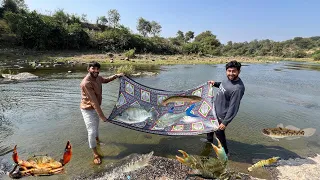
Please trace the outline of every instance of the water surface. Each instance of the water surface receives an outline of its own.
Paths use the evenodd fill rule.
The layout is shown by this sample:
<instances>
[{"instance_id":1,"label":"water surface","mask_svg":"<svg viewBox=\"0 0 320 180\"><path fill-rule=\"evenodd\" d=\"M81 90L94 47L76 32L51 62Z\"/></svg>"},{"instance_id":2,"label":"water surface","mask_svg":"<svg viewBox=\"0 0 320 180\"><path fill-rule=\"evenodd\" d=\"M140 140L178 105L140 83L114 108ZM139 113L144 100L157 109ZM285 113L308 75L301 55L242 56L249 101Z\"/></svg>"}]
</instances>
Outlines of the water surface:
<instances>
[{"instance_id":1,"label":"water surface","mask_svg":"<svg viewBox=\"0 0 320 180\"><path fill-rule=\"evenodd\" d=\"M92 153L88 146L86 130L79 107L80 99L80 89L79 85L86 72L81 70L68 73L64 70L52 73L35 72L42 77L40 81L25 82L0 84L0 159L3 164L13 164L10 151L17 143L19 156L24 159L33 154L48 154L57 159L61 159L66 142L70 139L73 149L73 156L71 162L66 165L66 174L39 178L54 179L68 179L80 176L93 174L104 170L104 166L134 153L144 154L153 151L155 155L173 158L179 154L178 149L182 149L190 154L203 155L214 155L210 147L198 140L205 135L172 137L148 134L127 129L108 123L100 122L100 139L108 145L102 146L98 149L104 156L102 165L96 167L92 162ZM282 62L271 64L244 64L240 75L246 87L246 91L237 116L229 125L226 131L231 155L230 165L237 170L244 172L251 163L274 156L279 156L284 159L292 157L305 157L320 152L319 128L320 104L320 77L319 65L303 63ZM223 64L219 65L188 65L162 66L159 74L155 76L149 76L134 78L138 82L156 88L171 90L185 90L201 84L209 80L221 81L225 76L225 69ZM274 127L280 123L287 125L293 125L300 128L314 127L318 130L313 137L292 140L285 140L275 141L261 134L261 129L268 127ZM110 113L117 99L119 84L119 79L103 86L103 100L102 107L105 114ZM268 178L269 177L263 169L251 174L261 177ZM102 75L109 75L113 72L106 68ZM1 178L8 179L7 175Z\"/></svg>"}]
</instances>

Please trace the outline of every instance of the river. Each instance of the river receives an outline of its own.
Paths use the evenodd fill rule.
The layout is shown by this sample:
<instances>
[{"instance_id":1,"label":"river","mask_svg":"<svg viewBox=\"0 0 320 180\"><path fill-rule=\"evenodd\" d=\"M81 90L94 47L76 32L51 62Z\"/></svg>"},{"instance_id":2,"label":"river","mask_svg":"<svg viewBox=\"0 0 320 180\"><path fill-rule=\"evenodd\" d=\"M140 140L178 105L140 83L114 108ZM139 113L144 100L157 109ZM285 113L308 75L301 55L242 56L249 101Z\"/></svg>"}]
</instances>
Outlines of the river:
<instances>
[{"instance_id":1,"label":"river","mask_svg":"<svg viewBox=\"0 0 320 180\"><path fill-rule=\"evenodd\" d=\"M0 161L3 168L12 168L11 150L16 144L20 159L25 159L30 155L47 154L59 160L62 156L66 142L70 140L73 151L72 160L65 166L66 174L43 178L50 179L70 179L82 175L88 175L103 171L106 165L134 153L144 154L154 150L154 155L172 158L179 154L178 149L182 149L190 154L205 155L214 155L199 139L205 135L172 137L148 134L131 130L108 123L100 122L100 138L106 145L100 146L99 150L104 156L102 165L98 166L92 164L92 153L88 146L86 130L79 107L80 99L80 89L79 85L86 72L82 70L76 70L71 73L62 70L51 72L36 72L42 78L36 81L4 83L0 84ZM240 171L246 172L246 168L255 161L275 156L279 156L284 159L309 156L320 152L320 125L319 121L320 113L320 65L307 63L279 61L281 62L261 64L243 64L240 76L246 87L246 91L241 103L240 109L236 117L226 130L226 134L231 154L230 165ZM210 80L220 81L226 77L224 64L216 65L185 65L161 66L159 75L137 77L133 79L142 84L152 87L169 90L182 90L191 88ZM301 129L312 127L317 129L316 133L311 137L292 140L285 140L275 141L261 134L261 129L275 126L280 123L287 125L293 125ZM119 84L119 79L103 85L103 99L102 108L105 114L111 113L117 99ZM112 71L105 68L99 73L104 76L111 75ZM265 176L260 172L252 175L259 177ZM9 179L5 174L0 178Z\"/></svg>"}]
</instances>

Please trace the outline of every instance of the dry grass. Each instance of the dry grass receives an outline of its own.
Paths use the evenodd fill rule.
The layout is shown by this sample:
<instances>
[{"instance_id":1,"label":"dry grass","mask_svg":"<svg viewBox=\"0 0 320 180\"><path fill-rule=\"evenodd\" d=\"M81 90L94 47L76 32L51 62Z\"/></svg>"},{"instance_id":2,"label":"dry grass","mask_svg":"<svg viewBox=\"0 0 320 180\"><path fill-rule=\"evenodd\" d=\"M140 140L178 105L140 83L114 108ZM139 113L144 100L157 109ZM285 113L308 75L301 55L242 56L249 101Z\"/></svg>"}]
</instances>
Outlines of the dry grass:
<instances>
[{"instance_id":1,"label":"dry grass","mask_svg":"<svg viewBox=\"0 0 320 180\"><path fill-rule=\"evenodd\" d=\"M194 55L160 55L140 54L134 59L130 59L129 61L125 60L123 55L116 55L112 58L113 62L112 63L117 65L138 64L149 64L162 65L185 64L216 64L225 63L231 60L237 60L241 62L248 63L260 63L271 62L282 61L284 60L291 61L314 62L314 60L310 58L291 58L269 57L265 56L257 57L245 57L241 56L235 57L222 57L224 56L216 57L201 57ZM108 55L96 54L92 54L90 55L85 55L70 57L62 58L65 60L73 61L74 60L80 60L84 62L96 61L107 64L111 64L110 59Z\"/></svg>"},{"instance_id":2,"label":"dry grass","mask_svg":"<svg viewBox=\"0 0 320 180\"><path fill-rule=\"evenodd\" d=\"M126 65L132 64L133 65L163 65L186 64L216 64L225 63L231 60L237 60L243 63L261 63L281 61L285 60L290 61L294 61L311 62L320 63L319 61L315 61L311 58L291 58L269 57L265 56L255 57L246 57L242 56L232 57L226 57L222 56L216 57L210 57L194 55L164 55L142 54L137 54L135 59L125 60L125 54L98 53L92 52L74 52L70 51L54 52L27 51L25 50L6 50L0 49L0 55L1 59L12 62L22 60L43 62L65 62L69 61L78 62L84 62L97 61L103 64Z\"/></svg>"}]
</instances>

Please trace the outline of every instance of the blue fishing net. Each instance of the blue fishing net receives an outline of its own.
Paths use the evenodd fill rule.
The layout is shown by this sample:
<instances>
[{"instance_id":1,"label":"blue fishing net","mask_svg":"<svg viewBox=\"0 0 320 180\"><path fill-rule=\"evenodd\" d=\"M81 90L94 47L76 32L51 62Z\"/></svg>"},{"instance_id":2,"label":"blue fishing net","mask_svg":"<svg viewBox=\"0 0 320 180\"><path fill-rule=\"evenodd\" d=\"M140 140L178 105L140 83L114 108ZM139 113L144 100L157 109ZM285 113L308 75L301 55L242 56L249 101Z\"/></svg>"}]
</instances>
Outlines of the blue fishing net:
<instances>
[{"instance_id":1,"label":"blue fishing net","mask_svg":"<svg viewBox=\"0 0 320 180\"><path fill-rule=\"evenodd\" d=\"M139 83L128 77L125 76L120 78L120 85L118 99L108 119L112 123L127 128L148 133L173 136L178 135L196 135L216 131L219 126L214 108L213 102L214 94L212 86L207 83L205 83L191 89L180 91L168 91L149 87ZM202 98L202 101L190 102L179 101L179 98L175 101L163 106L162 101L171 96L198 96Z\"/></svg>"}]
</instances>

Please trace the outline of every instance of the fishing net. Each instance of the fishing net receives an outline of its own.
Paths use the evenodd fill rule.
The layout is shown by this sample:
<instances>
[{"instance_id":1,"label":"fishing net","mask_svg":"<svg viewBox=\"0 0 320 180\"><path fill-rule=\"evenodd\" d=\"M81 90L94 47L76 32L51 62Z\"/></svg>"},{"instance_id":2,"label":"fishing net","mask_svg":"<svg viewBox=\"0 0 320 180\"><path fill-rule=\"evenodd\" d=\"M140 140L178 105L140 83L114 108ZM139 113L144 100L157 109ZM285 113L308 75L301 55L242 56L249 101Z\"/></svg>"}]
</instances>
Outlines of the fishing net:
<instances>
[{"instance_id":1,"label":"fishing net","mask_svg":"<svg viewBox=\"0 0 320 180\"><path fill-rule=\"evenodd\" d=\"M108 119L112 123L127 128L148 133L171 136L180 135L196 135L216 131L219 125L214 108L213 102L214 94L213 87L207 83L198 86L191 89L179 91L170 91L152 88L139 83L128 77L124 76L120 78L120 85L118 99ZM192 97L199 96L201 100L194 102L182 101L179 97L185 97L187 96ZM173 96L177 97L176 100L165 105L162 104L163 100Z\"/></svg>"}]
</instances>

